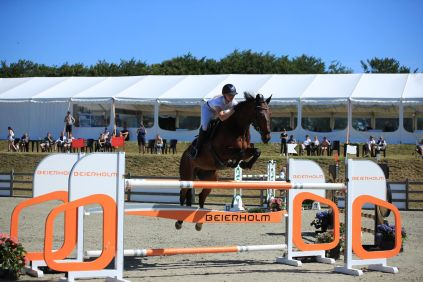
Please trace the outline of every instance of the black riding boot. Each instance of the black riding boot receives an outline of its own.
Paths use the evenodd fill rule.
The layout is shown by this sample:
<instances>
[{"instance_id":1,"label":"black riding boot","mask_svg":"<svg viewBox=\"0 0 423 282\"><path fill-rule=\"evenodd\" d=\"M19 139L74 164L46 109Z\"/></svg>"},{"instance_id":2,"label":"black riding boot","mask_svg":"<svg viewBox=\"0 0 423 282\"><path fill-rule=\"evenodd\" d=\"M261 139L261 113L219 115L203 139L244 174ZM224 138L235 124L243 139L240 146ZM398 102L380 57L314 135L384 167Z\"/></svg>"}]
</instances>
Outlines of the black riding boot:
<instances>
[{"instance_id":1,"label":"black riding boot","mask_svg":"<svg viewBox=\"0 0 423 282\"><path fill-rule=\"evenodd\" d=\"M193 160L197 158L200 152L200 150L206 138L206 131L203 131L201 127L199 133L199 134L196 141L195 146L193 146L191 151L190 154L191 159L193 159Z\"/></svg>"}]
</instances>

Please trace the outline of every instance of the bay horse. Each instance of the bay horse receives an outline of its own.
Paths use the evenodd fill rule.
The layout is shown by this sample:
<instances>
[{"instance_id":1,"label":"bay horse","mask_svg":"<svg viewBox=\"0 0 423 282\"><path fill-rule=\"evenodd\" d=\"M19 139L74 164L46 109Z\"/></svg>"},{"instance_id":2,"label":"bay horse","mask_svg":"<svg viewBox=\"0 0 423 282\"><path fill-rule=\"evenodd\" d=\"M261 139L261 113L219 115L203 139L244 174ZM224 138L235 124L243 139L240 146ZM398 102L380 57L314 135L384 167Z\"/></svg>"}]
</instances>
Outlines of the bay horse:
<instances>
[{"instance_id":1,"label":"bay horse","mask_svg":"<svg viewBox=\"0 0 423 282\"><path fill-rule=\"evenodd\" d=\"M265 100L262 94L257 94L255 98L250 93L244 92L245 100L237 104L234 108L234 113L227 119L219 123L213 128L208 140L204 142L200 150L200 153L195 160L191 159L189 154L192 144L186 149L182 155L179 168L180 176L180 180L195 180L196 176L200 180L217 181L218 177L217 170L221 170L229 167L234 169L238 164L243 168L250 169L259 157L261 153L259 149L253 147L250 143L250 125L253 125L256 130L260 133L262 141L266 144L270 139L271 128L270 126L271 112L269 106L271 96ZM192 206L192 189L186 188L180 190L180 205ZM199 207L204 208L205 201L212 189L203 189L199 196ZM176 229L181 229L183 221L177 221L175 224ZM201 231L202 223L197 223L195 227L197 231Z\"/></svg>"}]
</instances>

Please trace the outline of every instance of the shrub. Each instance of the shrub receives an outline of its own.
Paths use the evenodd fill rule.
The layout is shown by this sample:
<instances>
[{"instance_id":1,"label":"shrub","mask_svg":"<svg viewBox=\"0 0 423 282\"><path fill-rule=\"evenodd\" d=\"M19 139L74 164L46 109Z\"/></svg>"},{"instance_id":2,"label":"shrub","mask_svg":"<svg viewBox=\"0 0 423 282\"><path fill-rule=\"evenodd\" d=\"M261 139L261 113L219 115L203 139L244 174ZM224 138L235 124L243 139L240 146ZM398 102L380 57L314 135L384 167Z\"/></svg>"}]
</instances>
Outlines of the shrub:
<instances>
[{"instance_id":1,"label":"shrub","mask_svg":"<svg viewBox=\"0 0 423 282\"><path fill-rule=\"evenodd\" d=\"M21 243L5 234L0 234L0 271L4 278L14 279L18 279L21 274L21 270L25 265L26 262L25 257L26 252L23 247Z\"/></svg>"},{"instance_id":2,"label":"shrub","mask_svg":"<svg viewBox=\"0 0 423 282\"><path fill-rule=\"evenodd\" d=\"M385 242L391 242L395 241L395 236L396 226L394 225L390 225L387 220L383 224L377 225L376 238L376 244L380 246ZM404 228L402 228L401 231L402 242L406 241L407 235Z\"/></svg>"}]
</instances>

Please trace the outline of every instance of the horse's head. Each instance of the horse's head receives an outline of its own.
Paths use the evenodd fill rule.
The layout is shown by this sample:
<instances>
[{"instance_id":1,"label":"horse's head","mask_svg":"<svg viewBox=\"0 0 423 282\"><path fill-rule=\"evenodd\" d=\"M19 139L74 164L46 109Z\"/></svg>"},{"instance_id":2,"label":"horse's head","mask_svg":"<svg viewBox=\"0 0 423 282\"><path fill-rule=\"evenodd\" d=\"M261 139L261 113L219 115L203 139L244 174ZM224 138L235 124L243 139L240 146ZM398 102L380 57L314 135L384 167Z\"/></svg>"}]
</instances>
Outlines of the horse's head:
<instances>
[{"instance_id":1,"label":"horse's head","mask_svg":"<svg viewBox=\"0 0 423 282\"><path fill-rule=\"evenodd\" d=\"M256 131L260 133L262 141L266 144L270 141L271 137L270 132L271 134L271 123L270 125L271 117L271 111L268 105L271 99L271 96L265 100L262 94L257 94L255 98L248 93L244 93L245 99L249 100L253 99L255 105L254 112L255 112L252 123Z\"/></svg>"}]
</instances>

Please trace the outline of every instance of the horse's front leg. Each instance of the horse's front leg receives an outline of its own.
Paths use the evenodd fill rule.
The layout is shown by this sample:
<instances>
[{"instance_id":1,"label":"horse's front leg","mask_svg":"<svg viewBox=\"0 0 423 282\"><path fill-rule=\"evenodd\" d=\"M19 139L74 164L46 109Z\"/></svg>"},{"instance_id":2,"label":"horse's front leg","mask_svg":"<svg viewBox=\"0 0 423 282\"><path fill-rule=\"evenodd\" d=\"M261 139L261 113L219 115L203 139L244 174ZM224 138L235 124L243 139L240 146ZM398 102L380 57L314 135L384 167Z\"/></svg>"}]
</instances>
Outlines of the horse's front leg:
<instances>
[{"instance_id":1,"label":"horse's front leg","mask_svg":"<svg viewBox=\"0 0 423 282\"><path fill-rule=\"evenodd\" d=\"M180 205L183 207L186 201L187 206L191 206L192 202L192 189L184 188L180 190ZM175 228L178 230L182 228L183 221L181 220L179 220L175 222Z\"/></svg>"},{"instance_id":2,"label":"horse's front leg","mask_svg":"<svg viewBox=\"0 0 423 282\"><path fill-rule=\"evenodd\" d=\"M249 148L245 150L245 160L249 160L247 161L240 162L240 167L243 169L251 169L254 164L257 160L261 154L261 151L257 148Z\"/></svg>"}]
</instances>

